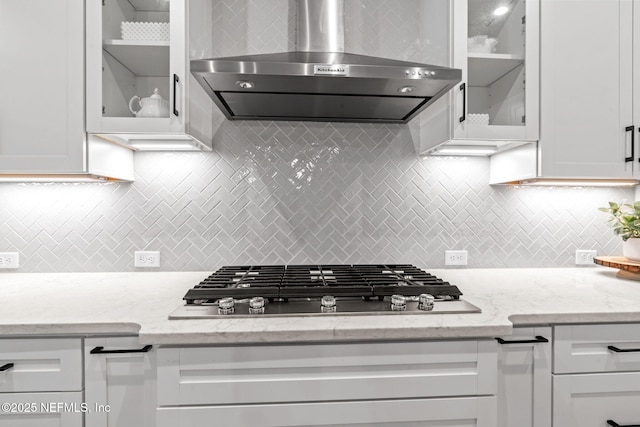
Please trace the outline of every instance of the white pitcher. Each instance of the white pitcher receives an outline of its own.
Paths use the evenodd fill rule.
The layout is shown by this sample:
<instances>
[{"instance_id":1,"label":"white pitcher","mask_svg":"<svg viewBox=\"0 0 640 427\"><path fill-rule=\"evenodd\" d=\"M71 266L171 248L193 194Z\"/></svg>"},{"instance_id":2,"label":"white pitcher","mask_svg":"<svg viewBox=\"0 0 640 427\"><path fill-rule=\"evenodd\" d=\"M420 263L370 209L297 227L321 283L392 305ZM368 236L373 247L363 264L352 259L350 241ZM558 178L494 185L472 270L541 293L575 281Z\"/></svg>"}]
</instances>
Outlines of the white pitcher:
<instances>
[{"instance_id":1,"label":"white pitcher","mask_svg":"<svg viewBox=\"0 0 640 427\"><path fill-rule=\"evenodd\" d=\"M169 117L169 102L161 97L156 87L153 93L150 97L142 98L136 95L131 98L129 102L129 110L137 117ZM140 104L140 109L136 111L133 109L133 105L136 101Z\"/></svg>"}]
</instances>

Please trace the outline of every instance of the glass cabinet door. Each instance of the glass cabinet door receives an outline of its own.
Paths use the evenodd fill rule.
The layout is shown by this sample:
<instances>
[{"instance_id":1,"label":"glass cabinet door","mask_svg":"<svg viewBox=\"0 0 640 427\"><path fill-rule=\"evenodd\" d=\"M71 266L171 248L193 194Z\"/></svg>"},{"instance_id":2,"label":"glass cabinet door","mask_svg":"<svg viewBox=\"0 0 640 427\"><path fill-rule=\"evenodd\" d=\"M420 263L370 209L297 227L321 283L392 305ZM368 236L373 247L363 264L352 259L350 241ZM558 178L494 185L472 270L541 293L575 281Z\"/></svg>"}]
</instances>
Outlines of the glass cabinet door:
<instances>
[{"instance_id":1,"label":"glass cabinet door","mask_svg":"<svg viewBox=\"0 0 640 427\"><path fill-rule=\"evenodd\" d=\"M537 139L537 91L538 79L537 66L529 61L537 63L536 59L538 55L537 42L537 0L469 0L467 4L466 41L466 64L460 64L466 68L466 81L460 90L464 102L460 114L460 128L455 137L474 139L496 139L533 140Z\"/></svg>"},{"instance_id":2,"label":"glass cabinet door","mask_svg":"<svg viewBox=\"0 0 640 427\"><path fill-rule=\"evenodd\" d=\"M170 104L173 97L170 64L171 45L170 40L170 0L90 0L87 12L87 46L88 104L87 125L89 133L112 132L169 132Z\"/></svg>"}]
</instances>

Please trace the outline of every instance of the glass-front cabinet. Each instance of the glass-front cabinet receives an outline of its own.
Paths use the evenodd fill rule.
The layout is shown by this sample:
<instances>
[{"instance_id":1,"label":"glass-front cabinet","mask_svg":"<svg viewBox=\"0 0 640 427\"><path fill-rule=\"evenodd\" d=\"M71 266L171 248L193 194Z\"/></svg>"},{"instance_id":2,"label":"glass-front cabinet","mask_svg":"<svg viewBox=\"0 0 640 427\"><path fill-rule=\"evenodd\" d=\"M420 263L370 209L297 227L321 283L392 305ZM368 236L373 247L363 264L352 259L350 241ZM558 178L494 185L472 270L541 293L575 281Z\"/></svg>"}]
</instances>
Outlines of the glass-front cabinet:
<instances>
[{"instance_id":1,"label":"glass-front cabinet","mask_svg":"<svg viewBox=\"0 0 640 427\"><path fill-rule=\"evenodd\" d=\"M467 4L466 46L462 49L466 48L466 83L462 89L465 100L460 103L459 127L456 131L456 138L483 138L530 140L537 139L537 132L527 128L527 121L533 121L537 125L537 114L530 110L537 110L537 103L530 102L537 99L537 75L530 75L532 69L526 65L533 55L527 55L527 51L535 49L535 56L539 55L537 46L529 46L527 35L532 25L527 26L527 3L536 3L531 0L514 0L510 2L499 0L470 0ZM528 100L528 90L530 84L536 89Z\"/></svg>"},{"instance_id":2,"label":"glass-front cabinet","mask_svg":"<svg viewBox=\"0 0 640 427\"><path fill-rule=\"evenodd\" d=\"M187 17L186 2L182 0L88 0L87 5L86 47L87 75L87 132L127 145L135 149L151 149L162 145L179 149L203 149L203 144L188 135L186 123L187 67L186 42ZM182 145L187 148L177 148Z\"/></svg>"},{"instance_id":3,"label":"glass-front cabinet","mask_svg":"<svg viewBox=\"0 0 640 427\"><path fill-rule=\"evenodd\" d=\"M442 136L437 138L427 135L426 140L421 142L421 152L428 152L445 142L449 145L463 146L480 145L491 147L496 151L538 139L539 125L538 111L539 93L539 0L451 0L450 4L452 25L451 30L452 49L450 65L463 71L462 82L440 103L447 103L449 129L447 133L431 132ZM425 117L431 127L434 121L430 119L428 109Z\"/></svg>"}]
</instances>

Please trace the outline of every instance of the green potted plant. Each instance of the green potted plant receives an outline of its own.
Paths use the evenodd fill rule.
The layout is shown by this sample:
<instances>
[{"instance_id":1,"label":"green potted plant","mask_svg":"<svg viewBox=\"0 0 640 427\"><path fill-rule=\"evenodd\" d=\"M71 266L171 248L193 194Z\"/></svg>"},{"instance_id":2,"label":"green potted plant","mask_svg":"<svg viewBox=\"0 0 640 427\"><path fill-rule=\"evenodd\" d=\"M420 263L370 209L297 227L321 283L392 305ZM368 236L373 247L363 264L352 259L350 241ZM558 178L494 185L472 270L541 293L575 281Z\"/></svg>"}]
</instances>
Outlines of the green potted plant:
<instances>
[{"instance_id":1,"label":"green potted plant","mask_svg":"<svg viewBox=\"0 0 640 427\"><path fill-rule=\"evenodd\" d=\"M609 202L609 207L599 208L599 210L610 214L608 221L612 224L615 234L621 236L623 241L623 256L631 260L640 261L640 201L637 201L632 204L620 204L613 202Z\"/></svg>"}]
</instances>

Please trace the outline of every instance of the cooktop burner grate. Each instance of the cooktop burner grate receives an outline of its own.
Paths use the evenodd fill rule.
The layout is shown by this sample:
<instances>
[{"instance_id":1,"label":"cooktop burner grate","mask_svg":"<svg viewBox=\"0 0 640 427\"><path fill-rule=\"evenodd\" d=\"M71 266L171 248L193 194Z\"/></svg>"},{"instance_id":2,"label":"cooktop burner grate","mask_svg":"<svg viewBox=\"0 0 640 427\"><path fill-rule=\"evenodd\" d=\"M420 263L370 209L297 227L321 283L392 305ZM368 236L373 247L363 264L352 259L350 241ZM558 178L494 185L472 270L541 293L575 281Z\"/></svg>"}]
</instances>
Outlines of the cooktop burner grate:
<instances>
[{"instance_id":1,"label":"cooktop burner grate","mask_svg":"<svg viewBox=\"0 0 640 427\"><path fill-rule=\"evenodd\" d=\"M231 266L224 266L187 292L183 299L189 304L212 304L223 298L243 299L260 296L272 301L276 299L285 300L296 298L320 298L326 295L338 297L360 297L367 300L374 298L382 300L387 296L399 294L406 296L417 296L421 294L430 294L442 299L458 300L462 294L458 288L412 265L405 264L339 265L324 264L320 265Z\"/></svg>"}]
</instances>

